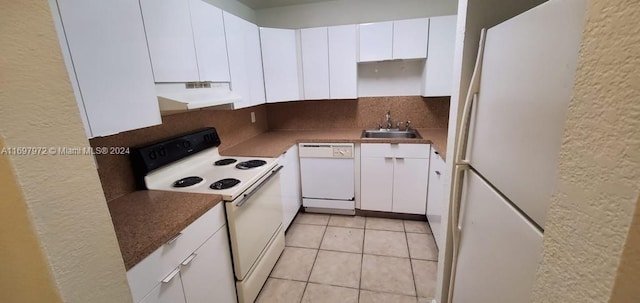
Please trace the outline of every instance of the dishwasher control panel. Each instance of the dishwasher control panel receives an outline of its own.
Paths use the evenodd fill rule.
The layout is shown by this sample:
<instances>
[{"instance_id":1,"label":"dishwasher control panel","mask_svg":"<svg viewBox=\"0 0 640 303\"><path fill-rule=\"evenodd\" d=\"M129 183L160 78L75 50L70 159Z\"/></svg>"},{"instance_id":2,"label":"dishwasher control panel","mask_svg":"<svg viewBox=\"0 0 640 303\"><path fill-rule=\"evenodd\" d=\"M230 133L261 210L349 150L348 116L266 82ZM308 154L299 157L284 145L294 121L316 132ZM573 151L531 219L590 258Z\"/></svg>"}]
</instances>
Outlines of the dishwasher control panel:
<instances>
[{"instance_id":1,"label":"dishwasher control panel","mask_svg":"<svg viewBox=\"0 0 640 303\"><path fill-rule=\"evenodd\" d=\"M299 143L299 158L352 158L354 157L354 143Z\"/></svg>"},{"instance_id":2,"label":"dishwasher control panel","mask_svg":"<svg viewBox=\"0 0 640 303\"><path fill-rule=\"evenodd\" d=\"M353 148L349 147L337 146L333 146L333 157L336 158L352 158L353 156Z\"/></svg>"}]
</instances>

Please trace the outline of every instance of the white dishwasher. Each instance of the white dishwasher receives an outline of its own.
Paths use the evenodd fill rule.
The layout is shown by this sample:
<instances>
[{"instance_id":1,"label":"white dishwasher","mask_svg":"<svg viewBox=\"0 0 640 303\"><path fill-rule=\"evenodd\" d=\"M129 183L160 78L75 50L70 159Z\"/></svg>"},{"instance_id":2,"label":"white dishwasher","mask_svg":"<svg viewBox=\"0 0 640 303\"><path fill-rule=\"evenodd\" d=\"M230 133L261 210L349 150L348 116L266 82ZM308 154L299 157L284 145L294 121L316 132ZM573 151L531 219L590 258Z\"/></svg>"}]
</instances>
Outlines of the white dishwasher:
<instances>
[{"instance_id":1,"label":"white dishwasher","mask_svg":"<svg viewBox=\"0 0 640 303\"><path fill-rule=\"evenodd\" d=\"M354 144L350 143L299 143L300 168L303 206L307 212L331 213L353 215L355 214L355 173Z\"/></svg>"}]
</instances>

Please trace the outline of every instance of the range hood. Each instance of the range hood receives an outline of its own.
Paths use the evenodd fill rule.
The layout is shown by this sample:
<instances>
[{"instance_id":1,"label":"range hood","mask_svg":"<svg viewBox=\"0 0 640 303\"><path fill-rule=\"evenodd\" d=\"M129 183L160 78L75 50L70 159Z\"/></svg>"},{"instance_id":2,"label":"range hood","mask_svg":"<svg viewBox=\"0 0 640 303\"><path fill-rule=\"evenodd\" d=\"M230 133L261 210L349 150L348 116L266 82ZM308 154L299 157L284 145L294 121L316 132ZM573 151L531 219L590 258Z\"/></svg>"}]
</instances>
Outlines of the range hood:
<instances>
[{"instance_id":1,"label":"range hood","mask_svg":"<svg viewBox=\"0 0 640 303\"><path fill-rule=\"evenodd\" d=\"M158 98L160 110L162 115L168 115L192 110L207 109L205 108L216 109L229 109L233 108L233 103L241 100L241 95L231 91L228 83L193 82L187 83L156 83L156 91Z\"/></svg>"}]
</instances>

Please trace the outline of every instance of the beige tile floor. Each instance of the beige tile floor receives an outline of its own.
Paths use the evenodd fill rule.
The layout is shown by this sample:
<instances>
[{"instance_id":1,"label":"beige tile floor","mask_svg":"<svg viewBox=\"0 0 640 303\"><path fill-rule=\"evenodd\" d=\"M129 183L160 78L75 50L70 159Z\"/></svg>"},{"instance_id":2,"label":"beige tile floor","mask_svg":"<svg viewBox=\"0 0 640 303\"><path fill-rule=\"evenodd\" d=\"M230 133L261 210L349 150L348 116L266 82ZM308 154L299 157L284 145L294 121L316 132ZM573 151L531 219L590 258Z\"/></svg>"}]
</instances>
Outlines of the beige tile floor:
<instances>
[{"instance_id":1,"label":"beige tile floor","mask_svg":"<svg viewBox=\"0 0 640 303\"><path fill-rule=\"evenodd\" d=\"M339 303L431 302L435 291L437 259L437 249L427 222L363 217L299 213L285 235L286 247L256 301L262 303L274 302L281 303L316 302Z\"/></svg>"}]
</instances>

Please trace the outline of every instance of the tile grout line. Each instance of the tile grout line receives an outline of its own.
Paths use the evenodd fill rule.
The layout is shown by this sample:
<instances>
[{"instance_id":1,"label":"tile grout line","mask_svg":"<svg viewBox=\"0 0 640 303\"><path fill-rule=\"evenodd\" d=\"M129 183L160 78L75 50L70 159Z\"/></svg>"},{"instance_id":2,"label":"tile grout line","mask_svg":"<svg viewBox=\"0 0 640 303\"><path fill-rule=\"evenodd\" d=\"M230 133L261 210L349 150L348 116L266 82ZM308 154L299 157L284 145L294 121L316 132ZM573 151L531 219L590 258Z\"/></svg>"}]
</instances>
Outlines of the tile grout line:
<instances>
[{"instance_id":1,"label":"tile grout line","mask_svg":"<svg viewBox=\"0 0 640 303\"><path fill-rule=\"evenodd\" d=\"M407 244L407 248L409 256L409 262L411 270L412 279L414 283L414 289L416 294L416 298L418 298L417 284L415 278L414 270L413 267L413 263L411 258L411 254L408 242L409 242L408 239L405 224L404 219L403 222L403 226L405 230L405 239Z\"/></svg>"},{"instance_id":2,"label":"tile grout line","mask_svg":"<svg viewBox=\"0 0 640 303\"><path fill-rule=\"evenodd\" d=\"M366 235L366 225L367 217L364 217L364 222L362 244L361 263L360 277L359 281L358 292L358 302L360 302L360 296L362 287L363 275L363 270L364 262L363 264L364 258L364 246Z\"/></svg>"},{"instance_id":3,"label":"tile grout line","mask_svg":"<svg viewBox=\"0 0 640 303\"><path fill-rule=\"evenodd\" d=\"M319 244L317 249L316 256L315 255L314 261L306 281L305 286L303 290L303 294L299 302L301 303L304 297L304 295L308 286L310 278L311 275L316 264L317 259L319 254L321 245L324 239L326 232L327 226L328 225L324 225L323 235L322 236ZM328 221L327 219L327 224L328 224L329 219Z\"/></svg>"}]
</instances>

